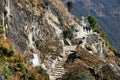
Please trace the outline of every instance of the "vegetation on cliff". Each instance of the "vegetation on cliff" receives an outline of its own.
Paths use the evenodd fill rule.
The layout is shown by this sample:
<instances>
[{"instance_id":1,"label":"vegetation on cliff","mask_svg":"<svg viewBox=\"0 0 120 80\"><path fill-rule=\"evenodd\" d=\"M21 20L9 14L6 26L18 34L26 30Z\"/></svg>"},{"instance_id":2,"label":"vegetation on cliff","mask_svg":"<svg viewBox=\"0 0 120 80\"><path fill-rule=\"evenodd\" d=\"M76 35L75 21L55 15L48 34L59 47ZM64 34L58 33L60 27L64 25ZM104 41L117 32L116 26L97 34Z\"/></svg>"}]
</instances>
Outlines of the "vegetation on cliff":
<instances>
[{"instance_id":1,"label":"vegetation on cliff","mask_svg":"<svg viewBox=\"0 0 120 80\"><path fill-rule=\"evenodd\" d=\"M98 32L100 34L100 38L101 36L104 40L106 45L111 51L115 51L115 48L114 47L110 45L108 38L106 34L100 31L100 27L97 20L93 15L89 15L88 18L87 18L90 25L93 31Z\"/></svg>"},{"instance_id":2,"label":"vegetation on cliff","mask_svg":"<svg viewBox=\"0 0 120 80\"><path fill-rule=\"evenodd\" d=\"M96 18L92 15L89 15L88 18L87 18L90 25L93 31L95 31L99 33L100 31L100 27L98 23Z\"/></svg>"},{"instance_id":3,"label":"vegetation on cliff","mask_svg":"<svg viewBox=\"0 0 120 80\"><path fill-rule=\"evenodd\" d=\"M29 66L26 62L26 57L20 54L23 54L18 51L13 51L13 42L12 44L11 40L7 39L4 39L3 35L0 35L0 75L4 77L4 80L40 80L38 79L43 80L49 80L49 76L48 75L41 67L37 67L33 68Z\"/></svg>"},{"instance_id":4,"label":"vegetation on cliff","mask_svg":"<svg viewBox=\"0 0 120 80\"><path fill-rule=\"evenodd\" d=\"M0 25L0 34L3 34L4 33L3 26L4 25Z\"/></svg>"}]
</instances>

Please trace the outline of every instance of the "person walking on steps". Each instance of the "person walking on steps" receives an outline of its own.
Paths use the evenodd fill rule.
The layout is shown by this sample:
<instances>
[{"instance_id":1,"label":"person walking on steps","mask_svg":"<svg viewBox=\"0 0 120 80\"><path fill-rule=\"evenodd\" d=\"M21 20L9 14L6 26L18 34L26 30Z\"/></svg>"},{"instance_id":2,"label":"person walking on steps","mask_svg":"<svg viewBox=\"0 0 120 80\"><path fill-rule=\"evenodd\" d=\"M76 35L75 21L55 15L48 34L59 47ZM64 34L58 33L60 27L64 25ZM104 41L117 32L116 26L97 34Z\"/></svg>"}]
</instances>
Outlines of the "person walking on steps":
<instances>
[{"instance_id":1,"label":"person walking on steps","mask_svg":"<svg viewBox=\"0 0 120 80\"><path fill-rule=\"evenodd\" d=\"M91 29L90 25L89 27L88 25L88 31L90 34Z\"/></svg>"},{"instance_id":2,"label":"person walking on steps","mask_svg":"<svg viewBox=\"0 0 120 80\"><path fill-rule=\"evenodd\" d=\"M88 34L88 26L86 26L86 31Z\"/></svg>"},{"instance_id":3,"label":"person walking on steps","mask_svg":"<svg viewBox=\"0 0 120 80\"><path fill-rule=\"evenodd\" d=\"M83 31L85 31L86 27L84 25L83 27Z\"/></svg>"}]
</instances>

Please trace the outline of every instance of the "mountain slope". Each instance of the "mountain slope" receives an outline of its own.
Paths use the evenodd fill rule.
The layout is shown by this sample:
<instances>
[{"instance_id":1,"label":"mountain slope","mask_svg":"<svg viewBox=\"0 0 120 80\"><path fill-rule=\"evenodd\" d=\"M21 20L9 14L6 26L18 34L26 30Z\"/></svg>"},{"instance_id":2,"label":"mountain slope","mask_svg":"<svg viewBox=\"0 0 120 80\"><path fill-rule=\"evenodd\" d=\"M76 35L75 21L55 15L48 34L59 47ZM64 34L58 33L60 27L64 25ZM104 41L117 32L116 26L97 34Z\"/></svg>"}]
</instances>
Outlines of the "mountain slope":
<instances>
[{"instance_id":1,"label":"mountain slope","mask_svg":"<svg viewBox=\"0 0 120 80\"><path fill-rule=\"evenodd\" d=\"M120 37L119 33L120 31L120 27L119 29L120 23L120 1L118 0L108 0L110 1L104 0L62 0L65 5L67 5L65 4L69 1L73 1L73 6L70 12L74 15L78 17L79 18L81 18L83 16L87 16L91 14L92 14L97 18L99 23L101 27L101 30L107 34L110 42L111 44L112 45L118 49L119 51L120 49L120 42L119 44Z\"/></svg>"},{"instance_id":2,"label":"mountain slope","mask_svg":"<svg viewBox=\"0 0 120 80\"><path fill-rule=\"evenodd\" d=\"M109 70L114 73L113 77L115 77L114 79L118 80L120 73L120 65L119 67L120 62L118 57L110 50L109 49L104 40L99 36L101 35L97 33L90 29L89 24L87 19L83 17L82 18L81 20L77 19L75 16L71 15L63 4L58 0L30 0L32 1L26 0L5 0L7 1L0 0L0 21L0 31L4 31L0 33L0 77L3 77L3 79L16 80L64 80L64 74L65 75L67 75L67 73L71 72L71 70L77 74L81 73L73 70L79 69L81 70L79 71L87 72L87 75L86 73L84 74L90 77L90 79L96 80L94 79L103 79L102 75L107 77L108 80L110 76L107 76L107 71L109 74ZM75 63L79 63L77 65L70 67L69 66L70 62L73 66ZM105 74L103 69L106 69L105 65L107 65L108 71L107 70ZM102 74L97 78L95 77L96 73L97 71L97 74ZM79 64L80 65L85 68L81 69L80 69ZM70 68L66 68L67 65ZM72 78L74 79L72 80L78 80L76 79ZM87 26L87 28L83 27ZM76 77L75 75L72 77ZM66 80L67 76L65 78Z\"/></svg>"}]
</instances>

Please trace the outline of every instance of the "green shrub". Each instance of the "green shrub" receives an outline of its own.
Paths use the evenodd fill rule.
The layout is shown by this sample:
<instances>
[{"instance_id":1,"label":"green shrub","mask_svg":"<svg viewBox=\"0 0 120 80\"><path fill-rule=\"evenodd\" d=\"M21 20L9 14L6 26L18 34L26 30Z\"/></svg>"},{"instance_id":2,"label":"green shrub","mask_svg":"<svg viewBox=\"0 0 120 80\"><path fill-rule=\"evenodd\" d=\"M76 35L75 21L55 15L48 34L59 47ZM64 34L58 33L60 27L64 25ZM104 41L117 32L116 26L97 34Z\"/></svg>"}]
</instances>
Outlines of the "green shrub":
<instances>
[{"instance_id":1,"label":"green shrub","mask_svg":"<svg viewBox=\"0 0 120 80\"><path fill-rule=\"evenodd\" d=\"M73 30L69 28L63 31L63 36L66 40L66 38L71 39L73 38Z\"/></svg>"},{"instance_id":2,"label":"green shrub","mask_svg":"<svg viewBox=\"0 0 120 80\"><path fill-rule=\"evenodd\" d=\"M98 33L100 33L100 27L98 23L96 18L92 15L89 15L91 16L87 16L89 17L87 18L89 23L93 30L94 31ZM105 41L107 47L112 51L116 50L115 49L115 48L111 46L105 33L101 33L100 35Z\"/></svg>"},{"instance_id":3,"label":"green shrub","mask_svg":"<svg viewBox=\"0 0 120 80\"><path fill-rule=\"evenodd\" d=\"M85 73L82 73L79 77L80 80L90 80L89 76Z\"/></svg>"},{"instance_id":4,"label":"green shrub","mask_svg":"<svg viewBox=\"0 0 120 80\"><path fill-rule=\"evenodd\" d=\"M9 57L13 56L14 52L12 50L10 51L7 49L3 47L0 47L0 56L4 56Z\"/></svg>"},{"instance_id":5,"label":"green shrub","mask_svg":"<svg viewBox=\"0 0 120 80\"><path fill-rule=\"evenodd\" d=\"M36 79L33 75L29 77L28 80L36 80Z\"/></svg>"},{"instance_id":6,"label":"green shrub","mask_svg":"<svg viewBox=\"0 0 120 80\"><path fill-rule=\"evenodd\" d=\"M13 51L9 51L7 55L5 56L9 57L13 56L14 52Z\"/></svg>"},{"instance_id":7,"label":"green shrub","mask_svg":"<svg viewBox=\"0 0 120 80\"><path fill-rule=\"evenodd\" d=\"M110 45L108 48L112 51L114 52L116 49L112 46Z\"/></svg>"},{"instance_id":8,"label":"green shrub","mask_svg":"<svg viewBox=\"0 0 120 80\"><path fill-rule=\"evenodd\" d=\"M20 63L16 65L18 66L16 67L23 69L24 69L24 65Z\"/></svg>"},{"instance_id":9,"label":"green shrub","mask_svg":"<svg viewBox=\"0 0 120 80\"><path fill-rule=\"evenodd\" d=\"M8 50L6 48L2 47L0 47L1 53L2 54L4 55L4 53L8 53Z\"/></svg>"},{"instance_id":10,"label":"green shrub","mask_svg":"<svg viewBox=\"0 0 120 80\"><path fill-rule=\"evenodd\" d=\"M101 33L100 35L105 41L106 45L111 51L115 51L115 48L112 46L110 44L108 40L108 38L106 34L105 33Z\"/></svg>"},{"instance_id":11,"label":"green shrub","mask_svg":"<svg viewBox=\"0 0 120 80\"><path fill-rule=\"evenodd\" d=\"M24 66L23 64L19 64L19 66L21 69L23 74L22 79L24 80L28 80L29 76L30 76L28 71Z\"/></svg>"},{"instance_id":12,"label":"green shrub","mask_svg":"<svg viewBox=\"0 0 120 80\"><path fill-rule=\"evenodd\" d=\"M11 80L11 76L10 78L11 72L9 68L9 65L7 63L2 66L0 66L0 74L4 76L4 80Z\"/></svg>"},{"instance_id":13,"label":"green shrub","mask_svg":"<svg viewBox=\"0 0 120 80\"><path fill-rule=\"evenodd\" d=\"M45 80L49 80L49 76L48 74L45 78Z\"/></svg>"},{"instance_id":14,"label":"green shrub","mask_svg":"<svg viewBox=\"0 0 120 80\"><path fill-rule=\"evenodd\" d=\"M44 69L40 68L38 71L38 73L45 76L45 80L49 80L49 76Z\"/></svg>"},{"instance_id":15,"label":"green shrub","mask_svg":"<svg viewBox=\"0 0 120 80\"><path fill-rule=\"evenodd\" d=\"M70 72L67 76L67 80L74 80L74 77Z\"/></svg>"},{"instance_id":16,"label":"green shrub","mask_svg":"<svg viewBox=\"0 0 120 80\"><path fill-rule=\"evenodd\" d=\"M3 27L4 26L0 25L0 34L3 34L4 32Z\"/></svg>"},{"instance_id":17,"label":"green shrub","mask_svg":"<svg viewBox=\"0 0 120 80\"><path fill-rule=\"evenodd\" d=\"M46 75L45 69L44 71L41 67L38 71L38 73L42 75Z\"/></svg>"},{"instance_id":18,"label":"green shrub","mask_svg":"<svg viewBox=\"0 0 120 80\"><path fill-rule=\"evenodd\" d=\"M100 36L104 39L107 46L109 46L110 45L106 34L105 33L101 33Z\"/></svg>"},{"instance_id":19,"label":"green shrub","mask_svg":"<svg viewBox=\"0 0 120 80\"><path fill-rule=\"evenodd\" d=\"M16 59L15 57L14 62L17 63L22 63L23 61L20 56L19 54L19 57Z\"/></svg>"},{"instance_id":20,"label":"green shrub","mask_svg":"<svg viewBox=\"0 0 120 80\"><path fill-rule=\"evenodd\" d=\"M29 74L28 73L24 73L22 77L21 75L21 80L28 80L29 78Z\"/></svg>"},{"instance_id":21,"label":"green shrub","mask_svg":"<svg viewBox=\"0 0 120 80\"><path fill-rule=\"evenodd\" d=\"M0 55L1 57L6 56L9 52L6 48L2 47L0 47Z\"/></svg>"},{"instance_id":22,"label":"green shrub","mask_svg":"<svg viewBox=\"0 0 120 80\"><path fill-rule=\"evenodd\" d=\"M90 25L94 32L95 31L100 32L100 27L98 23L96 18L92 15L89 15L91 16L87 16L89 17L87 18Z\"/></svg>"},{"instance_id":23,"label":"green shrub","mask_svg":"<svg viewBox=\"0 0 120 80\"><path fill-rule=\"evenodd\" d=\"M23 61L24 60L18 59L14 59L14 63L22 63Z\"/></svg>"},{"instance_id":24,"label":"green shrub","mask_svg":"<svg viewBox=\"0 0 120 80\"><path fill-rule=\"evenodd\" d=\"M0 29L0 34L3 34L4 32L4 30Z\"/></svg>"}]
</instances>

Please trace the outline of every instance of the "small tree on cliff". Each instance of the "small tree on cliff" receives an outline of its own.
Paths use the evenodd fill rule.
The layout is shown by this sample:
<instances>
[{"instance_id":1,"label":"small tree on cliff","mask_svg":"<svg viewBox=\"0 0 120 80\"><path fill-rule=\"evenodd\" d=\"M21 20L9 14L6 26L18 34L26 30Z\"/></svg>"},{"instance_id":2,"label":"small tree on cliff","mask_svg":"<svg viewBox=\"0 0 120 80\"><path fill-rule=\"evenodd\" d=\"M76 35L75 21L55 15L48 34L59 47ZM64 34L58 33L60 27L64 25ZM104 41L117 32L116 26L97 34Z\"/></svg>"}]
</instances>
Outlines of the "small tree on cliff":
<instances>
[{"instance_id":1,"label":"small tree on cliff","mask_svg":"<svg viewBox=\"0 0 120 80\"><path fill-rule=\"evenodd\" d=\"M70 11L73 6L73 2L72 1L68 1L67 3L68 11Z\"/></svg>"},{"instance_id":2,"label":"small tree on cliff","mask_svg":"<svg viewBox=\"0 0 120 80\"><path fill-rule=\"evenodd\" d=\"M99 33L100 31L100 27L96 18L92 15L88 16L88 21L90 25L94 32L95 31Z\"/></svg>"}]
</instances>

